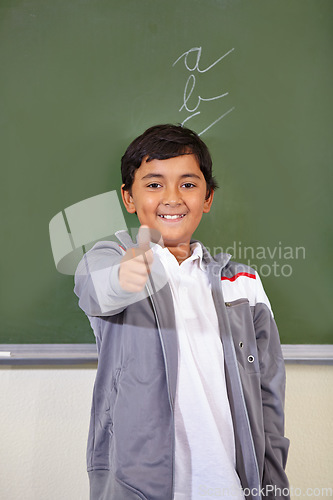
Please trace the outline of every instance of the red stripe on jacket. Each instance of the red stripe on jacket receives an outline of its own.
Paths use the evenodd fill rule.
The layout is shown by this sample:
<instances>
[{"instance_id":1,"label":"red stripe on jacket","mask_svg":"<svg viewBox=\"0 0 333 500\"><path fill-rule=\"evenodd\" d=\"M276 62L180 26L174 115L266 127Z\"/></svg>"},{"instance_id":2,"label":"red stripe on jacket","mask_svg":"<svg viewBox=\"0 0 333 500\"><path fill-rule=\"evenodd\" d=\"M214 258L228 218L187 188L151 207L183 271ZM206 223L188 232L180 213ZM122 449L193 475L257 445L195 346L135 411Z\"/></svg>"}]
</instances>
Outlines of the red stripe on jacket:
<instances>
[{"instance_id":1,"label":"red stripe on jacket","mask_svg":"<svg viewBox=\"0 0 333 500\"><path fill-rule=\"evenodd\" d=\"M241 273L238 273L232 277L230 278L221 276L221 280L225 280L234 281L239 277L241 276L245 276L249 278L256 279L256 278L255 274L252 274L244 272L239 272Z\"/></svg>"}]
</instances>

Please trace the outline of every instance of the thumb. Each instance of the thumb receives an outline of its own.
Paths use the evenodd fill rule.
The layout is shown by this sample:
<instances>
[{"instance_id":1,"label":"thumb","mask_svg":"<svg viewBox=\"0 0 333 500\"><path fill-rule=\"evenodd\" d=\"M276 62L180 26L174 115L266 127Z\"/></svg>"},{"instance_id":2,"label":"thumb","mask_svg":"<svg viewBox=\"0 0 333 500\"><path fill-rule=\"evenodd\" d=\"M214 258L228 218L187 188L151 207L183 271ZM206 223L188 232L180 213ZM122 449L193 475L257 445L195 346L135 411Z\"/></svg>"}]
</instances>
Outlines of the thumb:
<instances>
[{"instance_id":1,"label":"thumb","mask_svg":"<svg viewBox=\"0 0 333 500\"><path fill-rule=\"evenodd\" d=\"M137 239L139 247L145 251L150 248L150 242L154 243L154 244L158 243L159 245L163 247L164 246L163 241L162 235L161 234L157 229L148 227L149 226L143 225L139 228L138 236Z\"/></svg>"},{"instance_id":2,"label":"thumb","mask_svg":"<svg viewBox=\"0 0 333 500\"><path fill-rule=\"evenodd\" d=\"M138 235L138 239L137 237L139 247L141 250L146 251L150 249L150 243L151 239L150 232L150 228L147 226L143 225L139 227Z\"/></svg>"}]
</instances>

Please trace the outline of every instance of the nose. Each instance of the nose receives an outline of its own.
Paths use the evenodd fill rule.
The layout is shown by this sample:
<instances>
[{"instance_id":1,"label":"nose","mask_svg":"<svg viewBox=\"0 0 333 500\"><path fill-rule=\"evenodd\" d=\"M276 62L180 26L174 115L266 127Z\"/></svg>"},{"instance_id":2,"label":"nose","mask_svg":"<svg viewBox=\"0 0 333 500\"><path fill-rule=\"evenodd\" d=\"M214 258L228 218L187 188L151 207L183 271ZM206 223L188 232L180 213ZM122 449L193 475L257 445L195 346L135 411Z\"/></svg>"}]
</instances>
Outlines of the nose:
<instances>
[{"instance_id":1,"label":"nose","mask_svg":"<svg viewBox=\"0 0 333 500\"><path fill-rule=\"evenodd\" d=\"M181 197L180 192L177 186L168 186L164 191L163 195L163 199L162 201L164 205L171 206L176 206L180 204L181 204Z\"/></svg>"}]
</instances>

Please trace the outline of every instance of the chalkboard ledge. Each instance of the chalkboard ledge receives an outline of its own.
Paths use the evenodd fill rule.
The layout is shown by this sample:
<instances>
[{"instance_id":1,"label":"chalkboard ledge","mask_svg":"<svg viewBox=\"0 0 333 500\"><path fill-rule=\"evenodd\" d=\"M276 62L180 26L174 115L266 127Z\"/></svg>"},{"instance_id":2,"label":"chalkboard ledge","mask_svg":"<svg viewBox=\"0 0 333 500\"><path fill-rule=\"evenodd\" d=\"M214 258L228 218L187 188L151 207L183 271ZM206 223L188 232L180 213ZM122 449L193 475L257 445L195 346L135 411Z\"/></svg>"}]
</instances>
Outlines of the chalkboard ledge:
<instances>
[{"instance_id":1,"label":"chalkboard ledge","mask_svg":"<svg viewBox=\"0 0 333 500\"><path fill-rule=\"evenodd\" d=\"M97 354L95 344L0 344L0 365L72 365L93 364L97 364ZM329 364L333 364L333 344L323 345L299 345L283 344L282 349L285 363Z\"/></svg>"}]
</instances>

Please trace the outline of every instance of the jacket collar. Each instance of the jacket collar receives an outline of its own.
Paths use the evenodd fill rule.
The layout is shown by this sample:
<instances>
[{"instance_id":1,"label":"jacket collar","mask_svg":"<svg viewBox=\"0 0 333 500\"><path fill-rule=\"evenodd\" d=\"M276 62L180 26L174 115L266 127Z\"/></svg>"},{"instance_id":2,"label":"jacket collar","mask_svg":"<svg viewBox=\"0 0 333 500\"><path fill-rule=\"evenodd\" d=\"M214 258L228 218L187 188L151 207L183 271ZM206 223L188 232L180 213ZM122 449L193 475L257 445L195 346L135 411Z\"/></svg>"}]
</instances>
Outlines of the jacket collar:
<instances>
[{"instance_id":1,"label":"jacket collar","mask_svg":"<svg viewBox=\"0 0 333 500\"><path fill-rule=\"evenodd\" d=\"M126 249L130 248L134 246L135 246L131 237L127 231L125 230L120 230L115 233L115 234L118 239Z\"/></svg>"}]
</instances>

